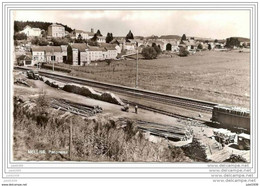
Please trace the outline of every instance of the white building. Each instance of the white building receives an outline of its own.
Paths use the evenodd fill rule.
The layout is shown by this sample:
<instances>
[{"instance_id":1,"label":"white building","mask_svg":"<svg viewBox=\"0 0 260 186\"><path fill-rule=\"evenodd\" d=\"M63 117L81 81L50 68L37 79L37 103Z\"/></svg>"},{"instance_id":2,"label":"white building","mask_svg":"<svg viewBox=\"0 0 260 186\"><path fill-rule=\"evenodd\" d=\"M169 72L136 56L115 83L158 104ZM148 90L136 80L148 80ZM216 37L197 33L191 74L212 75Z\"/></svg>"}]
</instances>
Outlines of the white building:
<instances>
[{"instance_id":1,"label":"white building","mask_svg":"<svg viewBox=\"0 0 260 186\"><path fill-rule=\"evenodd\" d=\"M100 61L108 59L116 59L117 55L118 55L117 50L115 47L116 46L110 47L103 47L89 46L88 47L86 43L72 43L68 48L68 62L73 65L76 65L83 66L83 65L91 63L93 61Z\"/></svg>"},{"instance_id":2,"label":"white building","mask_svg":"<svg viewBox=\"0 0 260 186\"><path fill-rule=\"evenodd\" d=\"M85 40L91 39L94 35L94 33L92 32L88 32L80 30L75 30L75 36L76 40L79 36L80 34L82 38L83 39L87 39Z\"/></svg>"},{"instance_id":3,"label":"white building","mask_svg":"<svg viewBox=\"0 0 260 186\"><path fill-rule=\"evenodd\" d=\"M54 62L58 63L65 62L64 60L68 59L67 58L67 53L64 52L61 46L36 46L31 48L32 52L32 63L33 65L38 63L41 62L45 62L49 63Z\"/></svg>"},{"instance_id":4,"label":"white building","mask_svg":"<svg viewBox=\"0 0 260 186\"><path fill-rule=\"evenodd\" d=\"M97 42L100 43L106 43L106 37L104 36L97 36Z\"/></svg>"},{"instance_id":5,"label":"white building","mask_svg":"<svg viewBox=\"0 0 260 186\"><path fill-rule=\"evenodd\" d=\"M29 37L33 37L37 36L37 37L41 36L41 29L39 28L33 28L27 25L27 27L26 25L22 31L20 31L20 33L24 33L25 34Z\"/></svg>"},{"instance_id":6,"label":"white building","mask_svg":"<svg viewBox=\"0 0 260 186\"><path fill-rule=\"evenodd\" d=\"M61 25L55 24L55 23L51 25L48 27L48 36L55 37L65 37L65 27L64 27Z\"/></svg>"}]
</instances>

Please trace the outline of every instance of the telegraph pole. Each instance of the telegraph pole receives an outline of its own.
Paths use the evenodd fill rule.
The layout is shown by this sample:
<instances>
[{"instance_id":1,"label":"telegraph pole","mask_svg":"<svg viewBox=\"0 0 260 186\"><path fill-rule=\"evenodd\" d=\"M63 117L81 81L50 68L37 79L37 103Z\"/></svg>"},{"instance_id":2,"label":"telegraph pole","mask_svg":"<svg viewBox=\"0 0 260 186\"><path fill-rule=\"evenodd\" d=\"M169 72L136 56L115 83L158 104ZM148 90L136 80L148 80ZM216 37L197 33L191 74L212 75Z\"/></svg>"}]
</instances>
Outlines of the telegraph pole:
<instances>
[{"instance_id":1,"label":"telegraph pole","mask_svg":"<svg viewBox=\"0 0 260 186\"><path fill-rule=\"evenodd\" d=\"M69 138L69 155L71 161L72 159L72 129L73 131L72 126L72 119L70 119L70 125Z\"/></svg>"},{"instance_id":2,"label":"telegraph pole","mask_svg":"<svg viewBox=\"0 0 260 186\"><path fill-rule=\"evenodd\" d=\"M136 52L137 55L136 58L137 56L136 61L136 86L134 87L138 88L138 48L137 50L137 54Z\"/></svg>"},{"instance_id":3,"label":"telegraph pole","mask_svg":"<svg viewBox=\"0 0 260 186\"><path fill-rule=\"evenodd\" d=\"M52 47L52 56L54 56L54 49ZM53 64L53 72L54 70L54 60L52 60ZM54 58L53 57L53 59L54 59Z\"/></svg>"}]
</instances>

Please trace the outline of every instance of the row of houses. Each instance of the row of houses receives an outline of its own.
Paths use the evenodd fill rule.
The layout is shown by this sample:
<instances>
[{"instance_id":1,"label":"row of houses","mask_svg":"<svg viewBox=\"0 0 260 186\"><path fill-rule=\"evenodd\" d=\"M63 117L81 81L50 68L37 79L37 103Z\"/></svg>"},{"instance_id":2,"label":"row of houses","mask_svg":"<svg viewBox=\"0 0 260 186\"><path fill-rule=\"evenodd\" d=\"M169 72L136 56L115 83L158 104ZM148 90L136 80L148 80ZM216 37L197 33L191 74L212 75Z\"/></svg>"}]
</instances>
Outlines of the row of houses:
<instances>
[{"instance_id":1,"label":"row of houses","mask_svg":"<svg viewBox=\"0 0 260 186\"><path fill-rule=\"evenodd\" d=\"M74 65L77 65L82 66L86 64L88 64L92 61L104 60L109 59L116 59L117 56L119 51L117 50L116 45L111 44L104 46L89 46L85 43L75 43L68 46L68 58L67 63Z\"/></svg>"},{"instance_id":2,"label":"row of houses","mask_svg":"<svg viewBox=\"0 0 260 186\"><path fill-rule=\"evenodd\" d=\"M29 66L33 66L39 63L67 63L73 65L78 65L82 66L91 63L92 61L96 61L110 59L116 59L117 55L119 54L120 50L117 45L111 44L105 44L102 46L96 47L87 45L86 43L73 43L68 45L54 46L35 46L31 47L31 51L32 52L17 56L16 57L18 65Z\"/></svg>"}]
</instances>

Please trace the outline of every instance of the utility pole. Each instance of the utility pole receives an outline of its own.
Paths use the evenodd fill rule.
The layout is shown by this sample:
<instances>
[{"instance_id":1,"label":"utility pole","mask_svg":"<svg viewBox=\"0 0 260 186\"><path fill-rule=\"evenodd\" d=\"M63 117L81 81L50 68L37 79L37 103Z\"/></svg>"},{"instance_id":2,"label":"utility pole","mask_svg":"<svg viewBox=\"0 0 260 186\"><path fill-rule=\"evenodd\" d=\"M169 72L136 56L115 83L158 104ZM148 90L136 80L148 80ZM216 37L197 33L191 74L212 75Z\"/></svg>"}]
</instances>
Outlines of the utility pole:
<instances>
[{"instance_id":1,"label":"utility pole","mask_svg":"<svg viewBox=\"0 0 260 186\"><path fill-rule=\"evenodd\" d=\"M136 86L134 87L138 88L138 48L137 50L137 54L136 52L137 55L136 58L137 56L136 61Z\"/></svg>"},{"instance_id":2,"label":"utility pole","mask_svg":"<svg viewBox=\"0 0 260 186\"><path fill-rule=\"evenodd\" d=\"M51 59L53 63L53 72L54 70L54 56L55 58L54 53L54 49L52 47L52 53L53 59Z\"/></svg>"},{"instance_id":3,"label":"utility pole","mask_svg":"<svg viewBox=\"0 0 260 186\"><path fill-rule=\"evenodd\" d=\"M71 161L72 159L72 119L70 119L70 126L69 139L69 155Z\"/></svg>"}]
</instances>

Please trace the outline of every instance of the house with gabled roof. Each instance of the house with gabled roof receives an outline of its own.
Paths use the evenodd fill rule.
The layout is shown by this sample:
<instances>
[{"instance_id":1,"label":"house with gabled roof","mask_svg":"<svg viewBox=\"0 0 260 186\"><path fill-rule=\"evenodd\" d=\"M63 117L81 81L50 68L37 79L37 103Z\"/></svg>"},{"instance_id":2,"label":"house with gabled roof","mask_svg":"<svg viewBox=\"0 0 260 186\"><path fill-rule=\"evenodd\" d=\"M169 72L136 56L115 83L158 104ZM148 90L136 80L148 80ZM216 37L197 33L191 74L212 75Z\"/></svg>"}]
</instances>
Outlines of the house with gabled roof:
<instances>
[{"instance_id":1,"label":"house with gabled roof","mask_svg":"<svg viewBox=\"0 0 260 186\"><path fill-rule=\"evenodd\" d=\"M64 50L63 52L65 46L63 46L63 50L61 46L36 46L31 48L32 56L32 60L33 64L36 64L40 62L48 62L46 63L54 62L59 63L64 62L64 61L67 57L65 52L64 54Z\"/></svg>"},{"instance_id":2,"label":"house with gabled roof","mask_svg":"<svg viewBox=\"0 0 260 186\"><path fill-rule=\"evenodd\" d=\"M118 53L117 52L116 45L102 43L101 46L89 46L85 43L74 43L69 45L67 50L68 58L68 62L69 64L82 66L86 64L88 64L93 61L96 61L110 59L114 59L116 58Z\"/></svg>"},{"instance_id":3,"label":"house with gabled roof","mask_svg":"<svg viewBox=\"0 0 260 186\"><path fill-rule=\"evenodd\" d=\"M121 49L120 45L116 44L106 43L100 43L99 45L102 47L106 48L105 49L114 51L116 48L117 53L116 51L117 54L114 54L114 55L118 56L116 55L120 53L121 53L122 47Z\"/></svg>"},{"instance_id":4,"label":"house with gabled roof","mask_svg":"<svg viewBox=\"0 0 260 186\"><path fill-rule=\"evenodd\" d=\"M93 32L89 32L81 30L75 30L75 37L76 39L80 36L79 35L83 38L82 39L88 40L86 39L91 39L94 35L94 33Z\"/></svg>"},{"instance_id":5,"label":"house with gabled roof","mask_svg":"<svg viewBox=\"0 0 260 186\"><path fill-rule=\"evenodd\" d=\"M85 51L87 48L87 44L85 43L73 43L69 45L67 49L67 62L72 65L81 65L80 53Z\"/></svg>"},{"instance_id":6,"label":"house with gabled roof","mask_svg":"<svg viewBox=\"0 0 260 186\"><path fill-rule=\"evenodd\" d=\"M180 42L179 47L180 48L181 47L185 47L188 51L192 50L196 50L198 45L199 45L199 42L194 41L196 40L191 39L189 40L184 40Z\"/></svg>"},{"instance_id":7,"label":"house with gabled roof","mask_svg":"<svg viewBox=\"0 0 260 186\"><path fill-rule=\"evenodd\" d=\"M65 37L65 27L61 25L54 23L48 27L48 36L54 37L58 37L62 38L60 37Z\"/></svg>"},{"instance_id":8,"label":"house with gabled roof","mask_svg":"<svg viewBox=\"0 0 260 186\"><path fill-rule=\"evenodd\" d=\"M104 36L97 36L97 40L95 40L99 43L106 43L106 37Z\"/></svg>"},{"instance_id":9,"label":"house with gabled roof","mask_svg":"<svg viewBox=\"0 0 260 186\"><path fill-rule=\"evenodd\" d=\"M32 56L30 55L25 54L20 56L17 58L17 64L20 66L32 66L33 65L32 60Z\"/></svg>"},{"instance_id":10,"label":"house with gabled roof","mask_svg":"<svg viewBox=\"0 0 260 186\"><path fill-rule=\"evenodd\" d=\"M39 28L33 28L28 25L27 26L26 25L22 31L20 31L20 33L24 33L25 34L29 37L36 37L34 36L38 37L41 36L41 29Z\"/></svg>"}]
</instances>

